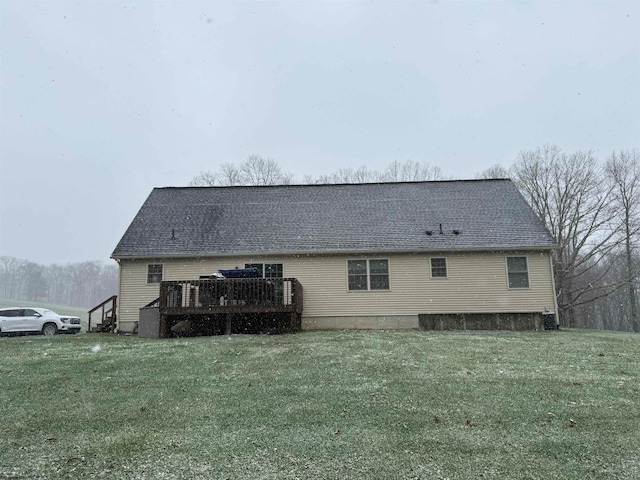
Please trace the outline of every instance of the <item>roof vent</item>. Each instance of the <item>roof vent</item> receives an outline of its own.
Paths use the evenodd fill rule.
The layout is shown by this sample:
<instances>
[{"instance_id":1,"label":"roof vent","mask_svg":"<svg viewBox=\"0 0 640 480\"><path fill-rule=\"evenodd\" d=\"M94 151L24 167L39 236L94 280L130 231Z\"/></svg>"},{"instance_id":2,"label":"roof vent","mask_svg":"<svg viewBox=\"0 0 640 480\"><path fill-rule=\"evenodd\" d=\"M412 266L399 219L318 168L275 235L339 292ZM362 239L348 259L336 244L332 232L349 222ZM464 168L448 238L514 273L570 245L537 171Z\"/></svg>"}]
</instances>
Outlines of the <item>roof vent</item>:
<instances>
[{"instance_id":1,"label":"roof vent","mask_svg":"<svg viewBox=\"0 0 640 480\"><path fill-rule=\"evenodd\" d=\"M462 232L461 231L457 229L454 229L453 232L453 234L458 235Z\"/></svg>"},{"instance_id":2,"label":"roof vent","mask_svg":"<svg viewBox=\"0 0 640 480\"><path fill-rule=\"evenodd\" d=\"M430 230L426 230L426 235L431 236L433 232Z\"/></svg>"},{"instance_id":3,"label":"roof vent","mask_svg":"<svg viewBox=\"0 0 640 480\"><path fill-rule=\"evenodd\" d=\"M440 234L444 234L443 227L442 229L442 224L439 224L439 232Z\"/></svg>"}]
</instances>

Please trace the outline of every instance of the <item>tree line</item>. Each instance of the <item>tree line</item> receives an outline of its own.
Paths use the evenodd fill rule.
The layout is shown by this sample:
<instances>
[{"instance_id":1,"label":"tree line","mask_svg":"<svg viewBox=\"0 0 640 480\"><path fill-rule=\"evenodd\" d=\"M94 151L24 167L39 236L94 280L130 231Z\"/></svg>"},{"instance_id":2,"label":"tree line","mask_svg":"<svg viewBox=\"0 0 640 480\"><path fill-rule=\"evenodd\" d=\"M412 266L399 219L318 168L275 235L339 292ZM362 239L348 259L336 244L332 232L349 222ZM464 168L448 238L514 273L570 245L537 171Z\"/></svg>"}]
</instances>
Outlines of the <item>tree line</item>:
<instances>
[{"instance_id":1,"label":"tree line","mask_svg":"<svg viewBox=\"0 0 640 480\"><path fill-rule=\"evenodd\" d=\"M0 298L8 298L18 300L49 303L90 308L97 305L111 296L116 294L118 290L118 265L94 261L59 265L55 264L47 266L39 264L26 260L3 256L0 260Z\"/></svg>"},{"instance_id":2,"label":"tree line","mask_svg":"<svg viewBox=\"0 0 640 480\"><path fill-rule=\"evenodd\" d=\"M640 270L640 151L636 149L614 152L605 159L599 159L590 151L565 152L557 146L548 145L537 149L521 151L511 166L495 165L477 174L478 179L511 178L541 220L554 236L559 246L552 254L560 319L563 326L623 330L640 332L639 306ZM295 175L283 171L275 160L252 155L238 165L224 162L216 171L203 171L192 179L191 186L284 185L293 183ZM394 161L382 172L365 167L340 169L331 174L316 177L304 176L302 184L323 184L445 180L440 168L429 164L409 160L404 162Z\"/></svg>"},{"instance_id":3,"label":"tree line","mask_svg":"<svg viewBox=\"0 0 640 480\"><path fill-rule=\"evenodd\" d=\"M251 185L255 186L278 185L288 185L294 183L294 175L289 172L284 172L274 159L252 155L238 165L231 163L223 163L214 171L202 171L190 180L190 186L232 186ZM441 168L427 163L408 160L404 162L394 161L385 170L381 171L370 169L365 165L355 168L342 168L331 174L315 176L305 175L303 179L303 184L335 184L413 181L444 180Z\"/></svg>"},{"instance_id":4,"label":"tree line","mask_svg":"<svg viewBox=\"0 0 640 480\"><path fill-rule=\"evenodd\" d=\"M592 152L581 151L568 153L555 146L546 146L534 150L521 152L509 172L515 183L536 213L555 237L559 246L553 253L556 292L561 320L565 326L585 326L640 331L637 296L640 262L637 249L640 232L640 152L636 150L614 152L604 161L597 159Z\"/></svg>"},{"instance_id":5,"label":"tree line","mask_svg":"<svg viewBox=\"0 0 640 480\"><path fill-rule=\"evenodd\" d=\"M614 152L603 161L589 151L564 152L558 146L545 146L531 150L522 150L510 167L495 165L479 173L476 178L511 178L535 212L556 239L558 247L553 254L556 294L561 322L565 326L640 331L639 306L640 269L640 153L637 149ZM12 257L0 257L0 298L5 298L89 307L96 305L118 291L118 270L116 265L93 262L46 266ZM238 165L225 162L215 172L205 171L194 177L190 184L196 186L272 185L293 183L295 176L282 170L276 161L254 155ZM410 160L404 162L394 161L383 171L373 170L363 166L356 169L342 168L333 173L316 177L304 176L303 184L324 184L446 180L439 167Z\"/></svg>"}]
</instances>

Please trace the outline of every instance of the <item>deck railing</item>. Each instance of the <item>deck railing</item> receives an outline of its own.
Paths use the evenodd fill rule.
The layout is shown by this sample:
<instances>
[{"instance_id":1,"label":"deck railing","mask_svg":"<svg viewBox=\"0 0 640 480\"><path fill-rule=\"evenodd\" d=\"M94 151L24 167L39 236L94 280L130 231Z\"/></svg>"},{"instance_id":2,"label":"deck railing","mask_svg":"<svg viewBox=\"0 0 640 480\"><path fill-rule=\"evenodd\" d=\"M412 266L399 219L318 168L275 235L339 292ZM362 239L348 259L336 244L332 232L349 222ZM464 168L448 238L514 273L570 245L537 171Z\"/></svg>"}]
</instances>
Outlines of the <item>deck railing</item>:
<instances>
[{"instance_id":1,"label":"deck railing","mask_svg":"<svg viewBox=\"0 0 640 480\"><path fill-rule=\"evenodd\" d=\"M159 307L161 315L192 314L221 313L256 313L272 311L302 313L302 287L296 278L244 278L242 279L222 279L162 281L160 287Z\"/></svg>"},{"instance_id":2,"label":"deck railing","mask_svg":"<svg viewBox=\"0 0 640 480\"><path fill-rule=\"evenodd\" d=\"M87 331L90 332L94 331L103 332L115 332L116 322L117 295L114 295L95 307L88 311L88 326ZM96 313L100 309L100 318L92 328L92 315Z\"/></svg>"}]
</instances>

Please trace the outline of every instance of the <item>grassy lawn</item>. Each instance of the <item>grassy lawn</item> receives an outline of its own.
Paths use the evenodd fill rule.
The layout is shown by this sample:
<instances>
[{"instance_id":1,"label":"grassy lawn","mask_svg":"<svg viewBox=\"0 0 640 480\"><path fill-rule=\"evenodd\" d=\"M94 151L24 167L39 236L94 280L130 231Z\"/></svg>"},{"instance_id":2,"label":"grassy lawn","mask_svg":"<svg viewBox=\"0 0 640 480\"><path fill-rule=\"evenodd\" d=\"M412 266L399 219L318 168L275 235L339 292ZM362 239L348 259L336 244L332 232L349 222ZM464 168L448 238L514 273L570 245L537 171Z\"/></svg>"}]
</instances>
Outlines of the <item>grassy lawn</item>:
<instances>
[{"instance_id":1,"label":"grassy lawn","mask_svg":"<svg viewBox=\"0 0 640 480\"><path fill-rule=\"evenodd\" d=\"M92 334L73 336L0 338L0 479L108 478L113 479L295 479L323 478L438 479L638 479L640 470L640 335L571 330L555 332L507 333L352 332L306 332L293 335L210 337L189 339L153 340Z\"/></svg>"}]
</instances>

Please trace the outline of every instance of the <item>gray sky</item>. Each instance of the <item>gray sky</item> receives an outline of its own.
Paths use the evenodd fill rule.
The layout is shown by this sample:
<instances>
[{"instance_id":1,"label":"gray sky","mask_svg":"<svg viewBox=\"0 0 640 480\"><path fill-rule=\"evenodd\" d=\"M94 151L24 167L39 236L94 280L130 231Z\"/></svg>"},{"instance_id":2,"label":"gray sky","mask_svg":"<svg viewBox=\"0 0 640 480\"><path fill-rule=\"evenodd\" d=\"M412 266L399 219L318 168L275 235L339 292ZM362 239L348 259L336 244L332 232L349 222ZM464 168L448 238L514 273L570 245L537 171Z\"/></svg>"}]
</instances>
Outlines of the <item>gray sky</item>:
<instances>
[{"instance_id":1,"label":"gray sky","mask_svg":"<svg viewBox=\"0 0 640 480\"><path fill-rule=\"evenodd\" d=\"M417 160L439 166L448 177L469 178L497 162L509 167L519 151L553 143L568 151L591 150L602 159L614 149L636 148L640 142L640 1L596 2L218 2L0 1L0 253L45 264L107 259L153 186L182 186L202 170L216 170L221 162L239 163L252 154L272 158L302 181L304 175L328 174L349 166L383 170L391 161Z\"/></svg>"}]
</instances>

